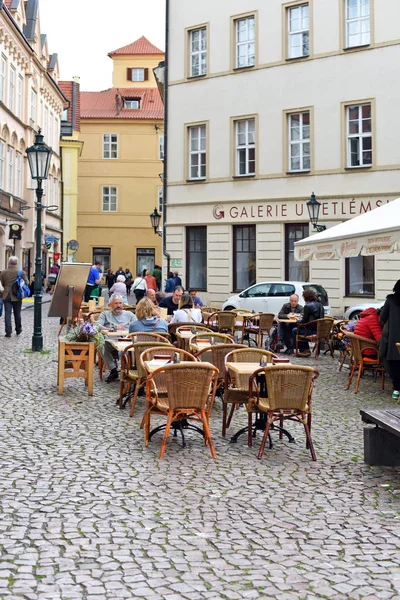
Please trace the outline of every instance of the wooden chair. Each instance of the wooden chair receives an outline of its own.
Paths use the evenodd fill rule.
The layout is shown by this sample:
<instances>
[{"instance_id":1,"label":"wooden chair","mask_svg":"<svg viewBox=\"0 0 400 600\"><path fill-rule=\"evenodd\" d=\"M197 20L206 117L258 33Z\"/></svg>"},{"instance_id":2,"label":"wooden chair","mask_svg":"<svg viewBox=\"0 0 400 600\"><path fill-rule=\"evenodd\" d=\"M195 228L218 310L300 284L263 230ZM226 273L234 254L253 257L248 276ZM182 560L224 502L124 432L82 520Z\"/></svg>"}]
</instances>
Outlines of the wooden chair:
<instances>
[{"instance_id":1,"label":"wooden chair","mask_svg":"<svg viewBox=\"0 0 400 600\"><path fill-rule=\"evenodd\" d=\"M178 347L189 352L190 348L190 341L191 337L187 337L186 335L182 336L181 333L189 332L193 335L203 332L208 332L212 333L211 329L205 325L201 324L186 324L182 323L175 330Z\"/></svg>"},{"instance_id":2,"label":"wooden chair","mask_svg":"<svg viewBox=\"0 0 400 600\"><path fill-rule=\"evenodd\" d=\"M253 315L253 314L245 318L243 326L242 337L242 343L244 343L246 336L254 335L256 338L257 347L262 349L263 345L264 337L269 337L271 328L273 325L275 318L274 313L258 313Z\"/></svg>"},{"instance_id":3,"label":"wooden chair","mask_svg":"<svg viewBox=\"0 0 400 600\"><path fill-rule=\"evenodd\" d=\"M249 390L251 404L257 412L267 414L266 427L258 455L258 459L262 458L269 433L272 424L278 421L281 428L285 420L303 423L307 440L306 447L310 449L312 460L316 461L316 457L311 436L312 404L312 393L314 381L319 375L318 371L310 367L289 364L291 365L272 365L257 370L250 379ZM258 390L257 377L264 373L266 381L267 397L261 397ZM249 445L251 445L251 416L249 412Z\"/></svg>"},{"instance_id":4,"label":"wooden chair","mask_svg":"<svg viewBox=\"0 0 400 600\"><path fill-rule=\"evenodd\" d=\"M219 344L205 348L196 353L195 355L200 361L209 362L215 366L218 370L218 383L217 388L220 388L224 386L226 369L225 366L225 356L236 349L249 349L244 345L231 343L229 344Z\"/></svg>"},{"instance_id":5,"label":"wooden chair","mask_svg":"<svg viewBox=\"0 0 400 600\"><path fill-rule=\"evenodd\" d=\"M128 334L124 337L132 339L132 343L149 341L150 342L154 341L154 343L161 342L170 341L170 337L169 333L164 332L160 333L144 332L136 332Z\"/></svg>"},{"instance_id":6,"label":"wooden chair","mask_svg":"<svg viewBox=\"0 0 400 600\"><path fill-rule=\"evenodd\" d=\"M120 386L119 405L121 410L132 397L130 415L132 418L140 388L144 385L147 375L140 363L140 356L146 349L158 346L172 346L167 342L149 341L143 342L141 341L128 346L121 354ZM135 385L134 393L132 395L132 386Z\"/></svg>"},{"instance_id":7,"label":"wooden chair","mask_svg":"<svg viewBox=\"0 0 400 600\"><path fill-rule=\"evenodd\" d=\"M345 324L339 324L339 333L335 336L338 342L340 340L342 347L340 351L341 355L341 362L338 370L340 373L347 357L350 357L350 367L351 369L352 358L352 354L349 339L347 335L349 332L345 327L346 322L342 322Z\"/></svg>"},{"instance_id":8,"label":"wooden chair","mask_svg":"<svg viewBox=\"0 0 400 600\"><path fill-rule=\"evenodd\" d=\"M226 431L229 427L235 410L242 404L248 405L249 399L249 379L248 375L237 375L233 376L226 368L224 386L223 407L222 430L222 436L225 437ZM225 355L225 364L228 362L239 362L260 364L261 360L265 359L267 364L272 364L272 359L278 357L270 351L259 349L240 348L242 349L236 349ZM232 404L229 416L227 416L227 410L228 404Z\"/></svg>"},{"instance_id":9,"label":"wooden chair","mask_svg":"<svg viewBox=\"0 0 400 600\"><path fill-rule=\"evenodd\" d=\"M298 326L295 343L296 347L295 356L298 357L298 343L301 341L314 342L314 347L312 352L315 352L315 357L317 360L320 352L320 345L322 341L328 344L330 353L333 359L333 351L330 337L334 321L333 317L326 317L321 319L320 319ZM307 327L312 324L317 324L317 328L315 333L309 333L303 334L299 333L303 327Z\"/></svg>"},{"instance_id":10,"label":"wooden chair","mask_svg":"<svg viewBox=\"0 0 400 600\"><path fill-rule=\"evenodd\" d=\"M230 343L234 343L234 340L232 336L226 334L222 334L210 331L211 332L207 332L194 335L191 339L190 344L191 348L199 340L205 340L210 342L210 344L217 344L221 343L223 344Z\"/></svg>"},{"instance_id":11,"label":"wooden chair","mask_svg":"<svg viewBox=\"0 0 400 600\"><path fill-rule=\"evenodd\" d=\"M215 322L216 324L214 328L220 333L225 333L229 334L233 336L237 319L236 312L232 311L218 311L211 314L207 322L211 324Z\"/></svg>"},{"instance_id":12,"label":"wooden chair","mask_svg":"<svg viewBox=\"0 0 400 600\"><path fill-rule=\"evenodd\" d=\"M167 417L167 423L160 452L159 459L163 458L171 425L184 419L201 422L203 427L204 443L209 446L212 457L217 457L212 441L205 407L212 405L215 397L217 378L217 369L210 365L193 362L193 365L179 364L162 367L148 377L146 385L146 394L147 404L145 413L144 434L144 442L146 447L149 441L151 408L155 407L159 412ZM154 381L161 374L165 383L166 397L160 398L157 392L157 387ZM149 391L153 389L153 397Z\"/></svg>"},{"instance_id":13,"label":"wooden chair","mask_svg":"<svg viewBox=\"0 0 400 600\"><path fill-rule=\"evenodd\" d=\"M347 331L346 336L350 342L352 361L349 378L346 388L347 390L350 388L355 371L358 370L358 374L355 389L355 393L358 393L360 378L365 370L370 370L381 374L382 390L384 389L384 380L385 372L383 364L380 361L378 354L378 347L376 342L373 340L359 336ZM372 350L376 353L376 357L371 356L367 356L364 354L367 349Z\"/></svg>"}]
</instances>

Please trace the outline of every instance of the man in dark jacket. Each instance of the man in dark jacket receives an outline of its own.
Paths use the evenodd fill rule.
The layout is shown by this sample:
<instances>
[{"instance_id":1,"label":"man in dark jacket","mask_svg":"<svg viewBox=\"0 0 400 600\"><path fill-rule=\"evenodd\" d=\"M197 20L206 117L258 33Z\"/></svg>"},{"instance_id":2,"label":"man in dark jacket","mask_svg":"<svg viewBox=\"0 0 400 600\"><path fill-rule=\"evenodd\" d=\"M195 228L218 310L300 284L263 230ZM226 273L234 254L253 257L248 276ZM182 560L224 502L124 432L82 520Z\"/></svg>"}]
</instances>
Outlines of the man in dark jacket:
<instances>
[{"instance_id":1,"label":"man in dark jacket","mask_svg":"<svg viewBox=\"0 0 400 600\"><path fill-rule=\"evenodd\" d=\"M394 389L392 398L399 400L400 392L400 354L396 345L400 340L400 280L398 280L393 289L394 294L389 294L381 311L380 318L380 322L383 327L382 340L383 343L380 343L379 352L380 356L386 360L387 362Z\"/></svg>"},{"instance_id":2,"label":"man in dark jacket","mask_svg":"<svg viewBox=\"0 0 400 600\"><path fill-rule=\"evenodd\" d=\"M291 353L294 345L292 334L292 329L296 326L296 321L294 318L292 323L279 323L278 332L279 341L276 347L276 351L280 350L286 345L286 353ZM288 303L284 303L278 315L278 319L282 319L286 320L290 314L295 315L303 315L303 306L299 304L299 298L297 294L291 295Z\"/></svg>"},{"instance_id":3,"label":"man in dark jacket","mask_svg":"<svg viewBox=\"0 0 400 600\"><path fill-rule=\"evenodd\" d=\"M8 268L2 271L0 275L0 281L4 289L2 296L4 302L5 320L5 337L11 337L12 331L12 325L11 314L14 313L14 317L16 333L18 336L22 331L21 316L22 300L19 300L12 291L12 287L18 275L18 258L14 256L11 256L8 262ZM29 282L24 271L22 271L22 277L25 283L29 286Z\"/></svg>"},{"instance_id":4,"label":"man in dark jacket","mask_svg":"<svg viewBox=\"0 0 400 600\"><path fill-rule=\"evenodd\" d=\"M297 327L293 329L293 337L296 338L298 328L301 335L311 335L315 333L317 329L317 324L313 322L325 316L324 308L320 302L319 303L314 292L310 290L305 290L303 293L303 297L305 304L302 319L297 322ZM310 351L308 342L299 342L299 356L310 356L311 352Z\"/></svg>"}]
</instances>

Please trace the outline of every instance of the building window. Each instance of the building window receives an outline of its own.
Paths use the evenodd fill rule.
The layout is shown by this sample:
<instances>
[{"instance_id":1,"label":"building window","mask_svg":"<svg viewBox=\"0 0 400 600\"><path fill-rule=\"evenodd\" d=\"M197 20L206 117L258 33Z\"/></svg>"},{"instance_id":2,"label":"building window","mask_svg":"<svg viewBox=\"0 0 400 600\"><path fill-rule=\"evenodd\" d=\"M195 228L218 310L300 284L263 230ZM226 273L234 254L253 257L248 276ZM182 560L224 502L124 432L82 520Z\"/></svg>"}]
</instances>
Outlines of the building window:
<instances>
[{"instance_id":1,"label":"building window","mask_svg":"<svg viewBox=\"0 0 400 600\"><path fill-rule=\"evenodd\" d=\"M15 93L16 73L15 68L11 66L10 68L9 89L9 109L13 112L14 112L15 106Z\"/></svg>"},{"instance_id":2,"label":"building window","mask_svg":"<svg viewBox=\"0 0 400 600\"><path fill-rule=\"evenodd\" d=\"M146 68L129 68L128 71L128 80L135 82L143 82L148 80L148 69Z\"/></svg>"},{"instance_id":3,"label":"building window","mask_svg":"<svg viewBox=\"0 0 400 600\"><path fill-rule=\"evenodd\" d=\"M346 107L347 117L347 167L363 167L372 165L372 121L371 104L364 104L356 106L350 106Z\"/></svg>"},{"instance_id":4,"label":"building window","mask_svg":"<svg viewBox=\"0 0 400 600\"><path fill-rule=\"evenodd\" d=\"M194 29L189 32L190 56L190 77L198 77L206 74L207 70L207 29L205 28Z\"/></svg>"},{"instance_id":5,"label":"building window","mask_svg":"<svg viewBox=\"0 0 400 600\"><path fill-rule=\"evenodd\" d=\"M140 107L140 101L138 100L124 100L124 109L139 109Z\"/></svg>"},{"instance_id":6,"label":"building window","mask_svg":"<svg viewBox=\"0 0 400 600\"><path fill-rule=\"evenodd\" d=\"M107 271L111 266L111 248L93 248L92 255L92 264L100 262L102 266L103 273Z\"/></svg>"},{"instance_id":7,"label":"building window","mask_svg":"<svg viewBox=\"0 0 400 600\"><path fill-rule=\"evenodd\" d=\"M118 159L118 138L117 134L103 134L103 159Z\"/></svg>"},{"instance_id":8,"label":"building window","mask_svg":"<svg viewBox=\"0 0 400 600\"><path fill-rule=\"evenodd\" d=\"M186 227L186 288L194 288L198 290L207 290L207 226L197 226L195 227Z\"/></svg>"},{"instance_id":9,"label":"building window","mask_svg":"<svg viewBox=\"0 0 400 600\"><path fill-rule=\"evenodd\" d=\"M49 143L52 147L54 139L53 127L54 121L54 117L53 113L50 113L49 122Z\"/></svg>"},{"instance_id":10,"label":"building window","mask_svg":"<svg viewBox=\"0 0 400 600\"><path fill-rule=\"evenodd\" d=\"M32 121L36 122L36 115L37 99L37 95L35 91L33 90L31 90L31 94L30 113L30 117Z\"/></svg>"},{"instance_id":11,"label":"building window","mask_svg":"<svg viewBox=\"0 0 400 600\"><path fill-rule=\"evenodd\" d=\"M288 114L289 144L289 171L306 171L310 170L310 114L307 110L307 112Z\"/></svg>"},{"instance_id":12,"label":"building window","mask_svg":"<svg viewBox=\"0 0 400 600\"><path fill-rule=\"evenodd\" d=\"M64 108L63 113L62 111L61 121L64 122L68 122L68 108Z\"/></svg>"},{"instance_id":13,"label":"building window","mask_svg":"<svg viewBox=\"0 0 400 600\"><path fill-rule=\"evenodd\" d=\"M102 212L117 212L117 188L114 186L103 186L102 191Z\"/></svg>"},{"instance_id":14,"label":"building window","mask_svg":"<svg viewBox=\"0 0 400 600\"><path fill-rule=\"evenodd\" d=\"M159 135L159 141L158 145L159 149L159 160L163 161L164 159L164 135Z\"/></svg>"},{"instance_id":15,"label":"building window","mask_svg":"<svg viewBox=\"0 0 400 600\"><path fill-rule=\"evenodd\" d=\"M375 294L375 263L374 256L356 256L358 257L348 258L345 261L346 283L346 296L352 296L373 297Z\"/></svg>"},{"instance_id":16,"label":"building window","mask_svg":"<svg viewBox=\"0 0 400 600\"><path fill-rule=\"evenodd\" d=\"M155 263L155 248L137 248L136 255L136 273L143 272L144 269L148 270L153 271Z\"/></svg>"},{"instance_id":17,"label":"building window","mask_svg":"<svg viewBox=\"0 0 400 600\"><path fill-rule=\"evenodd\" d=\"M240 120L235 122L236 156L236 168L235 172L236 176L255 175L255 118L250 119Z\"/></svg>"},{"instance_id":18,"label":"building window","mask_svg":"<svg viewBox=\"0 0 400 600\"><path fill-rule=\"evenodd\" d=\"M3 191L4 190L5 170L5 142L0 140L0 187Z\"/></svg>"},{"instance_id":19,"label":"building window","mask_svg":"<svg viewBox=\"0 0 400 600\"><path fill-rule=\"evenodd\" d=\"M161 215L163 211L163 186L159 186L161 187L158 187L158 211Z\"/></svg>"},{"instance_id":20,"label":"building window","mask_svg":"<svg viewBox=\"0 0 400 600\"><path fill-rule=\"evenodd\" d=\"M309 224L294 223L296 224L285 224L285 279L288 281L300 281L309 282L309 261L296 262L294 258L294 243L303 239L309 236Z\"/></svg>"},{"instance_id":21,"label":"building window","mask_svg":"<svg viewBox=\"0 0 400 600\"><path fill-rule=\"evenodd\" d=\"M21 197L22 191L22 155L20 152L16 152L16 188L15 192L18 197Z\"/></svg>"},{"instance_id":22,"label":"building window","mask_svg":"<svg viewBox=\"0 0 400 600\"><path fill-rule=\"evenodd\" d=\"M256 283L256 225L233 226L233 286L235 291L240 291Z\"/></svg>"},{"instance_id":23,"label":"building window","mask_svg":"<svg viewBox=\"0 0 400 600\"><path fill-rule=\"evenodd\" d=\"M48 121L49 117L48 108L46 107L44 107L43 118L43 135L46 142L48 143Z\"/></svg>"},{"instance_id":24,"label":"building window","mask_svg":"<svg viewBox=\"0 0 400 600\"><path fill-rule=\"evenodd\" d=\"M0 64L0 99L3 103L5 102L6 84L6 79L7 61L6 57L3 55L1 55Z\"/></svg>"},{"instance_id":25,"label":"building window","mask_svg":"<svg viewBox=\"0 0 400 600\"><path fill-rule=\"evenodd\" d=\"M206 178L206 125L199 125L201 126L190 127L188 128L189 138L189 179L193 180Z\"/></svg>"},{"instance_id":26,"label":"building window","mask_svg":"<svg viewBox=\"0 0 400 600\"><path fill-rule=\"evenodd\" d=\"M370 44L370 0L345 0L346 6L346 47L350 48Z\"/></svg>"},{"instance_id":27,"label":"building window","mask_svg":"<svg viewBox=\"0 0 400 600\"><path fill-rule=\"evenodd\" d=\"M8 149L8 177L7 186L8 192L13 193L14 185L14 149L10 147Z\"/></svg>"},{"instance_id":28,"label":"building window","mask_svg":"<svg viewBox=\"0 0 400 600\"><path fill-rule=\"evenodd\" d=\"M23 97L23 85L24 81L22 76L20 75L18 76L17 89L17 108L16 106L17 112L17 116L22 119L22 111L23 103L22 105Z\"/></svg>"},{"instance_id":29,"label":"building window","mask_svg":"<svg viewBox=\"0 0 400 600\"><path fill-rule=\"evenodd\" d=\"M309 5L307 4L293 7L287 9L288 27L288 58L290 59L304 57L309 55Z\"/></svg>"},{"instance_id":30,"label":"building window","mask_svg":"<svg viewBox=\"0 0 400 600\"><path fill-rule=\"evenodd\" d=\"M255 65L255 16L251 16L246 18L235 20L235 27L236 49L236 68L250 67Z\"/></svg>"},{"instance_id":31,"label":"building window","mask_svg":"<svg viewBox=\"0 0 400 600\"><path fill-rule=\"evenodd\" d=\"M50 175L48 179L48 191L49 191L47 204L50 205L53 203L53 177Z\"/></svg>"}]
</instances>

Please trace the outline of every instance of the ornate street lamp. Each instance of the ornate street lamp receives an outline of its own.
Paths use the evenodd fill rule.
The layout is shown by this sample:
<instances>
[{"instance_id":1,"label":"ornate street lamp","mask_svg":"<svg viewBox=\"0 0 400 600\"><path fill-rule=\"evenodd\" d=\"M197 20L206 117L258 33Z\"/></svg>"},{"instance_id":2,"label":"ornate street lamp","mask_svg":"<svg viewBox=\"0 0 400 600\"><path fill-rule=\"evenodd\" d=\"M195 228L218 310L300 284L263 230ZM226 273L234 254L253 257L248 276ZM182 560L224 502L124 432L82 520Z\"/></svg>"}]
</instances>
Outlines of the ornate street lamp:
<instances>
[{"instance_id":1,"label":"ornate street lamp","mask_svg":"<svg viewBox=\"0 0 400 600\"><path fill-rule=\"evenodd\" d=\"M161 214L157 211L156 207L153 212L150 216L151 224L154 230L154 233L160 235L158 236L162 236L162 232L159 228L161 218Z\"/></svg>"},{"instance_id":2,"label":"ornate street lamp","mask_svg":"<svg viewBox=\"0 0 400 600\"><path fill-rule=\"evenodd\" d=\"M35 142L33 146L29 147L26 151L32 179L37 180L36 197L36 210L37 214L36 225L36 245L35 268L34 299L34 329L32 341L32 351L41 351L43 347L42 322L42 279L41 274L42 270L41 249L41 231L42 211L44 207L42 203L43 190L42 185L42 181L47 179L53 150L44 143L44 139L40 129L35 137Z\"/></svg>"},{"instance_id":3,"label":"ornate street lamp","mask_svg":"<svg viewBox=\"0 0 400 600\"><path fill-rule=\"evenodd\" d=\"M315 194L313 192L309 201L306 203L309 215L310 221L315 229L319 232L325 231L327 226L322 225L318 225L319 214L321 205L317 200Z\"/></svg>"}]
</instances>

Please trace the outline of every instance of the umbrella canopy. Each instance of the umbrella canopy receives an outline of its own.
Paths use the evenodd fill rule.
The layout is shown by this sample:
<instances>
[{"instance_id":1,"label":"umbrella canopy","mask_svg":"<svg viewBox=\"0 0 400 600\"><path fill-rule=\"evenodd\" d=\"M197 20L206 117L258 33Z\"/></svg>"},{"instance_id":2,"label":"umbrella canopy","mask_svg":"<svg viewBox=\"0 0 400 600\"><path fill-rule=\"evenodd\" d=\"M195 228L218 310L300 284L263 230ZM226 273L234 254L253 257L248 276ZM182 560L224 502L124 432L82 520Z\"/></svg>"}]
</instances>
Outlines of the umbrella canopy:
<instances>
[{"instance_id":1,"label":"umbrella canopy","mask_svg":"<svg viewBox=\"0 0 400 600\"><path fill-rule=\"evenodd\" d=\"M373 255L400 251L400 197L373 210L295 243L295 261L307 261L312 259L321 260L333 259L343 257L349 258L361 255Z\"/></svg>"}]
</instances>

